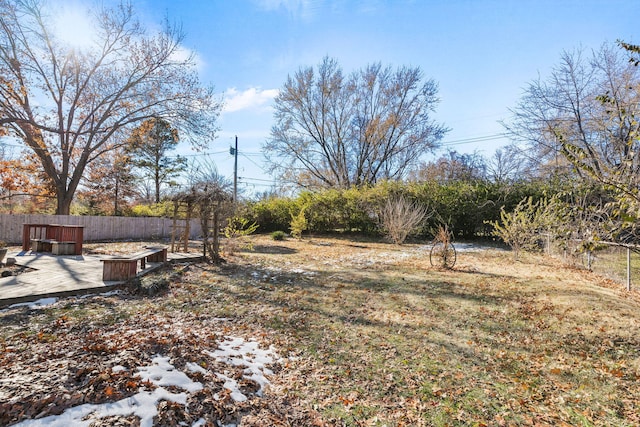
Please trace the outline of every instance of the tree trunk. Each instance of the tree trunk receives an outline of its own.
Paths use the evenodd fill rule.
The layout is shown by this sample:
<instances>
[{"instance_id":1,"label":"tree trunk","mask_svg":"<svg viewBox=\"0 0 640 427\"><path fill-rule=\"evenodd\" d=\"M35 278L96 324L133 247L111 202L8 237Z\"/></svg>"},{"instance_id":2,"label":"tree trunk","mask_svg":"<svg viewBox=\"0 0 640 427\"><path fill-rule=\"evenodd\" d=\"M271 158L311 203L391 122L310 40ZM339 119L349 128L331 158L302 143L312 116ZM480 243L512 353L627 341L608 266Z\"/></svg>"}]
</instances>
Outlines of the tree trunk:
<instances>
[{"instance_id":1,"label":"tree trunk","mask_svg":"<svg viewBox=\"0 0 640 427\"><path fill-rule=\"evenodd\" d=\"M57 202L56 215L70 215L70 208L72 201L72 195L68 194L57 194Z\"/></svg>"},{"instance_id":2,"label":"tree trunk","mask_svg":"<svg viewBox=\"0 0 640 427\"><path fill-rule=\"evenodd\" d=\"M159 172L157 168L156 167L155 176L155 202L156 204L160 203L160 184L161 186Z\"/></svg>"},{"instance_id":3,"label":"tree trunk","mask_svg":"<svg viewBox=\"0 0 640 427\"><path fill-rule=\"evenodd\" d=\"M70 215L70 207L73 201L74 196L88 161L87 159L87 155L83 154L78 160L78 162L71 176L67 173L61 173L53 178L56 188L57 206L56 215Z\"/></svg>"},{"instance_id":4,"label":"tree trunk","mask_svg":"<svg viewBox=\"0 0 640 427\"><path fill-rule=\"evenodd\" d=\"M119 197L119 180L116 176L115 184L115 188L114 207L114 216L120 216L119 209L118 201Z\"/></svg>"},{"instance_id":5,"label":"tree trunk","mask_svg":"<svg viewBox=\"0 0 640 427\"><path fill-rule=\"evenodd\" d=\"M70 215L70 207L73 200L74 191L70 189L63 185L56 185L56 196L57 202L56 215ZM66 183L66 179L64 180L59 180Z\"/></svg>"},{"instance_id":6,"label":"tree trunk","mask_svg":"<svg viewBox=\"0 0 640 427\"><path fill-rule=\"evenodd\" d=\"M216 207L213 214L213 249L214 251L213 258L216 262L220 260L219 250L220 246L218 228L219 230L219 211Z\"/></svg>"}]
</instances>

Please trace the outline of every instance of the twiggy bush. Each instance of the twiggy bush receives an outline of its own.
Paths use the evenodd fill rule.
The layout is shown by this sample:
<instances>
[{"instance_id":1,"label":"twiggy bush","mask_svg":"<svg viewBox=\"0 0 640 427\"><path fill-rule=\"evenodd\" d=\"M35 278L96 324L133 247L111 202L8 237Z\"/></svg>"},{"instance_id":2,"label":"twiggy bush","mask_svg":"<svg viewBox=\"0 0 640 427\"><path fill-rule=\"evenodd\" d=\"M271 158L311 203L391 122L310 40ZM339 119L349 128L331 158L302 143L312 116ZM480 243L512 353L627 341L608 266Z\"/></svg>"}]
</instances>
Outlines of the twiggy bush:
<instances>
[{"instance_id":1,"label":"twiggy bush","mask_svg":"<svg viewBox=\"0 0 640 427\"><path fill-rule=\"evenodd\" d=\"M381 226L387 237L395 244L402 244L408 236L420 230L421 224L429 217L428 210L425 206L408 200L403 196L396 196L387 200L380 213Z\"/></svg>"}]
</instances>

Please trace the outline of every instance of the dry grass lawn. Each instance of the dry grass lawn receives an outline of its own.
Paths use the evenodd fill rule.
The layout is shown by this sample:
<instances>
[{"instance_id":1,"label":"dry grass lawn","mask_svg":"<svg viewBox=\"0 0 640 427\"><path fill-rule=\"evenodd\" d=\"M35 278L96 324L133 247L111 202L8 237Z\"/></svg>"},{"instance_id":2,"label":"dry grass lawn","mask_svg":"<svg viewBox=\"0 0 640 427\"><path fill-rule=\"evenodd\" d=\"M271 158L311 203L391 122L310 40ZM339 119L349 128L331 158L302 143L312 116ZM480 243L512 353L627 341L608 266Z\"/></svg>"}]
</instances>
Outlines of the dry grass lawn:
<instances>
[{"instance_id":1,"label":"dry grass lawn","mask_svg":"<svg viewBox=\"0 0 640 427\"><path fill-rule=\"evenodd\" d=\"M39 311L21 307L0 312L0 425L62 412L65 408L85 402L98 403L125 397L139 387L135 376L121 377L108 370L114 365L141 366L157 354L169 355L177 369L193 362L214 372L214 362L205 356L225 335L257 339L264 348L271 346L282 358L274 365L267 393L240 403L224 395L223 383L213 374L193 374L205 389L189 397L187 404L159 405L158 425L189 425L203 419L207 425L239 423L243 426L285 425L374 426L494 426L499 425L640 426L640 297L589 272L564 267L557 260L529 255L516 262L509 252L486 248L458 253L458 262L453 270L434 269L429 263L427 246L415 244L397 246L372 241L330 237L277 241L263 235L251 237L253 250L239 250L220 265L202 264L183 266L155 275L169 281L169 290L150 296L126 291L118 295L66 299ZM136 425L135 416L100 421L108 425Z\"/></svg>"}]
</instances>

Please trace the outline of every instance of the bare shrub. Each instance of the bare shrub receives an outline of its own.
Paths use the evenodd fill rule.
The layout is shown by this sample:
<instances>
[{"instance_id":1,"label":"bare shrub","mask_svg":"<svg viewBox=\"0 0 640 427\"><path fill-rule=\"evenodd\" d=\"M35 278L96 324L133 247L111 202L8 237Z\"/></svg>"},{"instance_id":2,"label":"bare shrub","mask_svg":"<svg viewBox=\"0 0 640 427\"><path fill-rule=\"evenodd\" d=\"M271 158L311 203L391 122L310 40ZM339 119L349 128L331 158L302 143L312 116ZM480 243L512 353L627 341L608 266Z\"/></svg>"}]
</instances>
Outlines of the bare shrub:
<instances>
[{"instance_id":1,"label":"bare shrub","mask_svg":"<svg viewBox=\"0 0 640 427\"><path fill-rule=\"evenodd\" d=\"M388 238L395 244L402 244L408 236L416 232L425 219L430 216L426 207L415 202L411 202L403 196L398 196L388 199L380 213L381 226Z\"/></svg>"}]
</instances>

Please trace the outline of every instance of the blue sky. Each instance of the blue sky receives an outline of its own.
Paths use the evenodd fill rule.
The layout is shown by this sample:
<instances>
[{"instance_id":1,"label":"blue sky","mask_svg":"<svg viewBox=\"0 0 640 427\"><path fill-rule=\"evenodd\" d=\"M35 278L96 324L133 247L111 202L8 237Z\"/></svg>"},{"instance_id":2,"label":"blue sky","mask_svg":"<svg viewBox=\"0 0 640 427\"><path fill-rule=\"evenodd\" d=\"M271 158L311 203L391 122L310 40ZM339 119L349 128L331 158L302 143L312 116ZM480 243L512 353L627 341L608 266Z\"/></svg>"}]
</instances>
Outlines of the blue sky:
<instances>
[{"instance_id":1,"label":"blue sky","mask_svg":"<svg viewBox=\"0 0 640 427\"><path fill-rule=\"evenodd\" d=\"M269 177L262 172L261 147L272 125L271 101L288 76L302 66L317 65L325 55L336 58L346 73L374 62L395 66L419 66L425 75L439 83L441 102L434 117L452 130L444 139L446 147L467 153L477 151L488 157L508 140L496 136L503 131L497 120L508 118L508 109L514 106L527 83L540 75L544 77L559 60L562 51L576 48L595 49L605 42L614 42L618 39L640 44L638 25L640 1L630 0L265 0L132 0L141 18L149 25L158 22L166 15L173 21L181 23L186 34L184 45L198 55L202 80L215 86L224 96L227 105L219 121L221 131L209 149L222 174L232 177L233 160L228 151L236 134L239 140L239 181L250 191L267 190Z\"/></svg>"}]
</instances>

